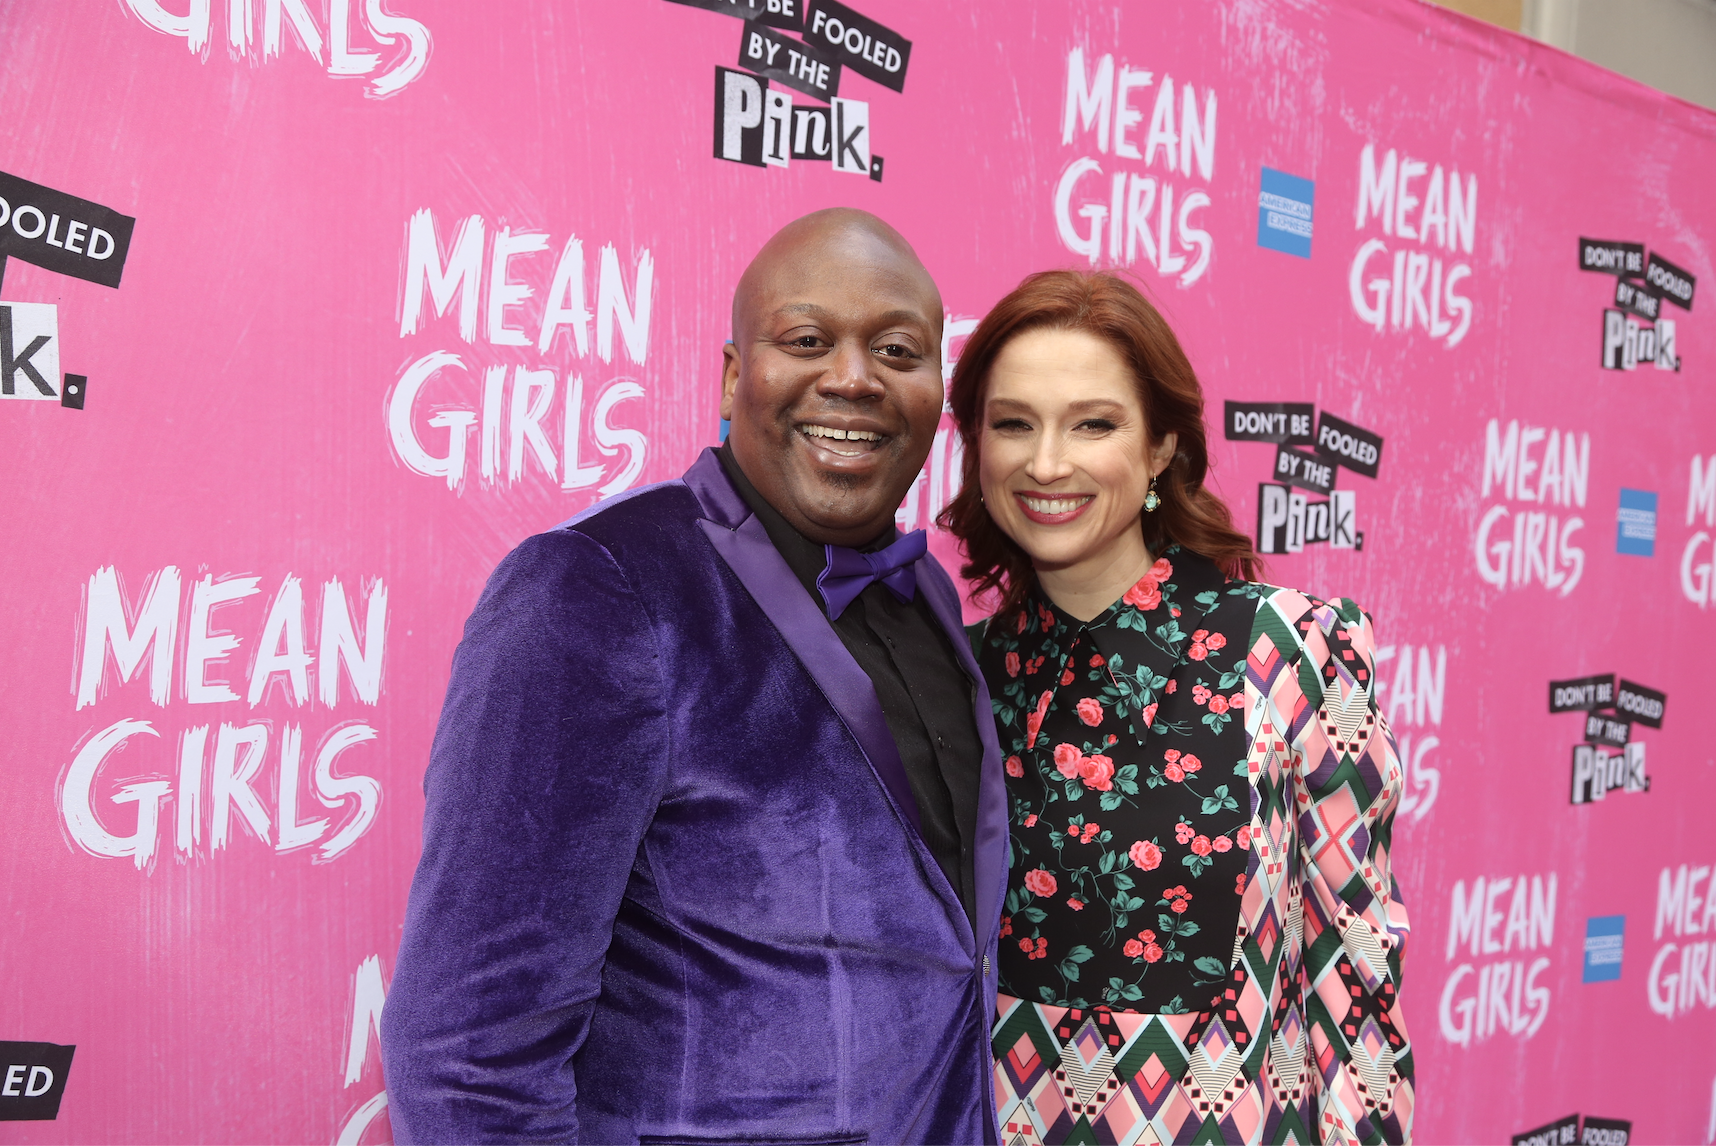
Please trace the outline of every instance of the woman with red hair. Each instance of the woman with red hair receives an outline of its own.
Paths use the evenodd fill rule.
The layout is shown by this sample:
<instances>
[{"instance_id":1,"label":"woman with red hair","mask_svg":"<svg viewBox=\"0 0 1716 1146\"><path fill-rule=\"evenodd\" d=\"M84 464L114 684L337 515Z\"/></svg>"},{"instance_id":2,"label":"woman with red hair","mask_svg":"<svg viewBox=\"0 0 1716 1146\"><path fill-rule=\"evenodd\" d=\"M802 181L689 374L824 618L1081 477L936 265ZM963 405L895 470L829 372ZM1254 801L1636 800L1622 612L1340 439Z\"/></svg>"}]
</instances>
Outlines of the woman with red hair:
<instances>
[{"instance_id":1,"label":"woman with red hair","mask_svg":"<svg viewBox=\"0 0 1716 1146\"><path fill-rule=\"evenodd\" d=\"M941 517L964 545L966 577L999 605L974 638L993 700L1007 773L1012 848L997 976L1001 993L993 1040L1001 1142L1406 1141L1413 1111L1412 1056L1397 993L1408 920L1390 871L1391 822L1403 779L1393 740L1374 698L1374 638L1370 618L1349 600L1324 601L1261 583L1255 551L1210 488L1201 386L1171 329L1137 289L1112 274L1057 271L1032 275L994 308L965 345L949 395L965 446L964 488Z\"/></svg>"}]
</instances>

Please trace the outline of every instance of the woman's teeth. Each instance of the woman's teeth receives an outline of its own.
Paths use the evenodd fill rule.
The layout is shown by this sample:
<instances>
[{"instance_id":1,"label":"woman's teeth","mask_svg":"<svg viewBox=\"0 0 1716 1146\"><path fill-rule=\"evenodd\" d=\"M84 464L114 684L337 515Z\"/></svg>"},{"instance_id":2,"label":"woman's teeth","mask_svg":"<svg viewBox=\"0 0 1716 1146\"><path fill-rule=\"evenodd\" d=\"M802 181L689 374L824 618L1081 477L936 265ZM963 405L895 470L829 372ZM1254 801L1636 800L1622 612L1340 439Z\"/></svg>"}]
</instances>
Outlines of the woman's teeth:
<instances>
[{"instance_id":1,"label":"woman's teeth","mask_svg":"<svg viewBox=\"0 0 1716 1146\"><path fill-rule=\"evenodd\" d=\"M1089 495L1071 498L1040 499L1022 495L1023 503L1033 512L1049 515L1057 515L1073 511L1093 499Z\"/></svg>"}]
</instances>

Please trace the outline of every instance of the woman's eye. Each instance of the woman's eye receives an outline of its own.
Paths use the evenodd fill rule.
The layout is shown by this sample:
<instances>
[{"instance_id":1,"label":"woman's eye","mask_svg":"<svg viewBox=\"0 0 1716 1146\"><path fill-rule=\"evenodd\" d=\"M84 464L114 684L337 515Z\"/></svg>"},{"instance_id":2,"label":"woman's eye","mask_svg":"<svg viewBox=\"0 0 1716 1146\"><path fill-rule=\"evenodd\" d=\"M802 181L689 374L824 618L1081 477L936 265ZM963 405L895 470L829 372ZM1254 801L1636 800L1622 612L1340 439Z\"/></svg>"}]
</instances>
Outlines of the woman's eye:
<instances>
[{"instance_id":1,"label":"woman's eye","mask_svg":"<svg viewBox=\"0 0 1716 1146\"><path fill-rule=\"evenodd\" d=\"M1115 423L1106 419L1087 419L1079 424L1078 429L1099 433L1113 431L1116 427Z\"/></svg>"},{"instance_id":2,"label":"woman's eye","mask_svg":"<svg viewBox=\"0 0 1716 1146\"><path fill-rule=\"evenodd\" d=\"M1026 431L1031 427L1022 419L1012 418L994 420L990 426L990 430L998 432L1015 432Z\"/></svg>"}]
</instances>

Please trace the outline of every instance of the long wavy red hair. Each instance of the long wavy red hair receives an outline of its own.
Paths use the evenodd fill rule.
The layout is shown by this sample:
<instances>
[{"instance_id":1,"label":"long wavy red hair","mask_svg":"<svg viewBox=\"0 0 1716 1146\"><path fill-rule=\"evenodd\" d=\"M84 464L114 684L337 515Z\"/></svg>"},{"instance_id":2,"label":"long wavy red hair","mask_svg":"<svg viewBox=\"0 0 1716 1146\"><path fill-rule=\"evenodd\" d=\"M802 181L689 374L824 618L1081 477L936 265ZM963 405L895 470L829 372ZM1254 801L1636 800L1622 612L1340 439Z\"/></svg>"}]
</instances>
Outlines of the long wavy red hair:
<instances>
[{"instance_id":1,"label":"long wavy red hair","mask_svg":"<svg viewBox=\"0 0 1716 1146\"><path fill-rule=\"evenodd\" d=\"M1040 328L1084 331L1110 343L1130 365L1153 442L1170 432L1178 434L1176 453L1157 479L1160 508L1140 515L1146 546L1155 554L1174 543L1213 560L1227 575L1256 580L1263 569L1250 538L1236 529L1228 506L1204 484L1209 468L1202 389L1191 365L1168 323L1135 286L1112 273L1057 270L1031 274L991 310L967 341L953 375L949 399L964 445L963 488L937 519L959 539L967 559L961 573L975 583L974 597L999 595L998 614L1016 610L1037 582L1028 555L998 527L982 503L979 476L982 405L991 366L1003 348L1016 336Z\"/></svg>"}]
</instances>

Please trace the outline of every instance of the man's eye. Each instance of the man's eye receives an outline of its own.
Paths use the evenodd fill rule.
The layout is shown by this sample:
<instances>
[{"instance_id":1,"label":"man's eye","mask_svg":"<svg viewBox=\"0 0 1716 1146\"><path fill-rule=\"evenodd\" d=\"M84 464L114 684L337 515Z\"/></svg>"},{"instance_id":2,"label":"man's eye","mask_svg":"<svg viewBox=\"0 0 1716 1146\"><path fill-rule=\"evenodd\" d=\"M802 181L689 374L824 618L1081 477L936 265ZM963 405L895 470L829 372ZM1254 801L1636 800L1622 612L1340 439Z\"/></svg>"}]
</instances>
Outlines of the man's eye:
<instances>
[{"instance_id":1,"label":"man's eye","mask_svg":"<svg viewBox=\"0 0 1716 1146\"><path fill-rule=\"evenodd\" d=\"M789 339L785 344L790 347L806 349L814 349L822 346L822 340L814 334L806 334Z\"/></svg>"},{"instance_id":2,"label":"man's eye","mask_svg":"<svg viewBox=\"0 0 1716 1146\"><path fill-rule=\"evenodd\" d=\"M910 347L897 343L889 343L876 348L876 352L890 357L901 358L911 358L917 356L915 351Z\"/></svg>"}]
</instances>

